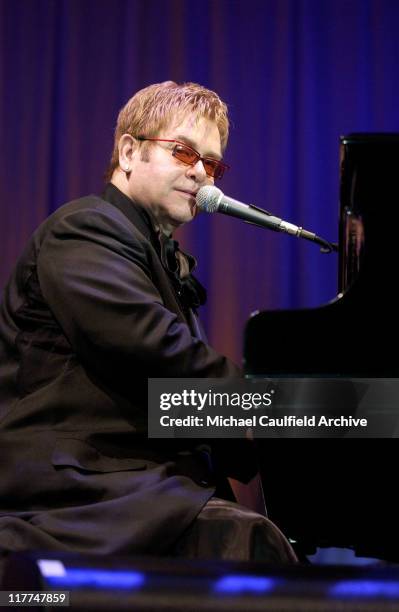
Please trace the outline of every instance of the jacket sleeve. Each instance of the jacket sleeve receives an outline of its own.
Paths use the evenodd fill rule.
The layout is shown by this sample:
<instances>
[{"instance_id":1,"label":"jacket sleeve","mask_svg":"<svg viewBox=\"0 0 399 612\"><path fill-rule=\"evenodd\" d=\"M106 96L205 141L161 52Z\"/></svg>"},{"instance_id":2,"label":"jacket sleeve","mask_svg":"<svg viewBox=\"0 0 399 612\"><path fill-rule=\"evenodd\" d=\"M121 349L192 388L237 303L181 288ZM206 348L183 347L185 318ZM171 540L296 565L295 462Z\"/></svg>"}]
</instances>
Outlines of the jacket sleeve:
<instances>
[{"instance_id":1,"label":"jacket sleeve","mask_svg":"<svg viewBox=\"0 0 399 612\"><path fill-rule=\"evenodd\" d=\"M78 358L105 381L109 378L120 387L128 390L133 374L148 377L237 377L241 372L233 363L206 344L192 337L189 327L164 305L161 295L153 281L147 244L131 231L132 226L118 213L114 215L104 209L74 211L59 219L48 231L43 241L38 258L38 275L42 293Z\"/></svg>"}]
</instances>

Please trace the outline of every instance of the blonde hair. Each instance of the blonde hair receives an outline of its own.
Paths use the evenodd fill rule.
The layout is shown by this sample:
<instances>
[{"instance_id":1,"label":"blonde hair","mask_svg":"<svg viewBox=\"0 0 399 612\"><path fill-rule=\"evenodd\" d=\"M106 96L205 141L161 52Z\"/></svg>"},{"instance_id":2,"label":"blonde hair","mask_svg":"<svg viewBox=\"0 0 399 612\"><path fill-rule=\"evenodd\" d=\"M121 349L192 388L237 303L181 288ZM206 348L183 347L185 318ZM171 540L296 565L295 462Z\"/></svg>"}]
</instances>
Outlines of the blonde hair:
<instances>
[{"instance_id":1,"label":"blonde hair","mask_svg":"<svg viewBox=\"0 0 399 612\"><path fill-rule=\"evenodd\" d=\"M117 121L114 138L114 146L109 166L105 176L106 180L110 180L111 176L119 164L119 157L118 144L122 135L128 133L134 136L156 137L160 131L169 125L174 120L193 112L199 117L205 117L216 122L220 135L222 152L226 148L229 130L229 124L227 106L215 92L195 83L188 83L178 84L172 81L167 81L162 83L151 85L137 92L120 111Z\"/></svg>"}]
</instances>

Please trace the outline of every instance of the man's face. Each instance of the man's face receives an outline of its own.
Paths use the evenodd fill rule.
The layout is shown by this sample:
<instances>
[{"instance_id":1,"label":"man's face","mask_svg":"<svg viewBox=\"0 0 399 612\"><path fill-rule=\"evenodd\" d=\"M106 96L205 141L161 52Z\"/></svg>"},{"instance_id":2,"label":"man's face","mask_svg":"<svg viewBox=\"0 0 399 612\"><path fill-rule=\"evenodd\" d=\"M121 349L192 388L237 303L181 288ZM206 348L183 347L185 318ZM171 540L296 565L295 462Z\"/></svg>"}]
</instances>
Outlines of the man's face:
<instances>
[{"instance_id":1,"label":"man's face","mask_svg":"<svg viewBox=\"0 0 399 612\"><path fill-rule=\"evenodd\" d=\"M149 148L148 157L143 161L141 147L137 147L133 152L130 166L131 170L128 182L127 195L136 202L146 208L154 219L156 223L165 229L173 231L176 227L193 219L196 213L195 194L201 186L213 184L214 179L206 175L202 161L198 161L194 166L188 166L171 155L175 143L155 142L146 144ZM198 118L193 114L187 116L183 121L173 124L158 134L157 138L173 139L186 143L204 156L221 159L221 147L219 131L215 122L203 117Z\"/></svg>"}]
</instances>

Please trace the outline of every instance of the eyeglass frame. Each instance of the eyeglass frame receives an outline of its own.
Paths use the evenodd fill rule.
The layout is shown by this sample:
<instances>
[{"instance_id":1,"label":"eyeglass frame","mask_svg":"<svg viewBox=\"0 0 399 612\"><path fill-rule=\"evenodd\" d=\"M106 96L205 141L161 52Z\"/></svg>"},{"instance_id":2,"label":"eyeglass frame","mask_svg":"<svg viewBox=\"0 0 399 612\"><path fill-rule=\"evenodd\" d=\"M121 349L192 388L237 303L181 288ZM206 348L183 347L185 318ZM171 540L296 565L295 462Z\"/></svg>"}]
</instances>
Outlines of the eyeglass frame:
<instances>
[{"instance_id":1,"label":"eyeglass frame","mask_svg":"<svg viewBox=\"0 0 399 612\"><path fill-rule=\"evenodd\" d=\"M180 159L176 156L176 147L171 151L173 156L183 163L188 166L192 166L196 165L200 161L210 161L215 162L222 172L221 176L216 177L215 175L208 174L205 164L203 164L206 174L210 177L216 180L222 180L225 170L230 169L230 166L221 161L211 157L205 156L201 156L199 152L189 145L181 141L174 139L149 138L143 137L137 137L137 140L142 141L165 142L176 143L176 145L180 145L185 147L193 152L196 156L196 160L191 163L185 162Z\"/></svg>"}]
</instances>

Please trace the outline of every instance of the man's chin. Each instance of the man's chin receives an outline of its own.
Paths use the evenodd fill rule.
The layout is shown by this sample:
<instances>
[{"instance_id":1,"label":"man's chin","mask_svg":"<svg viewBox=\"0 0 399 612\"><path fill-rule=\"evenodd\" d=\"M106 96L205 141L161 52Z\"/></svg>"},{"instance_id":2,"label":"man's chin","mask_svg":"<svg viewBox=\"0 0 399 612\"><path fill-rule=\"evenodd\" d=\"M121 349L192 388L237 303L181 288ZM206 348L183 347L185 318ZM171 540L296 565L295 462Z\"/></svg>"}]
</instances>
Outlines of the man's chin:
<instances>
[{"instance_id":1,"label":"man's chin","mask_svg":"<svg viewBox=\"0 0 399 612\"><path fill-rule=\"evenodd\" d=\"M196 217L197 213L197 207L194 200L192 203L188 202L184 209L179 208L179 209L174 216L175 221L180 225L192 221Z\"/></svg>"}]
</instances>

